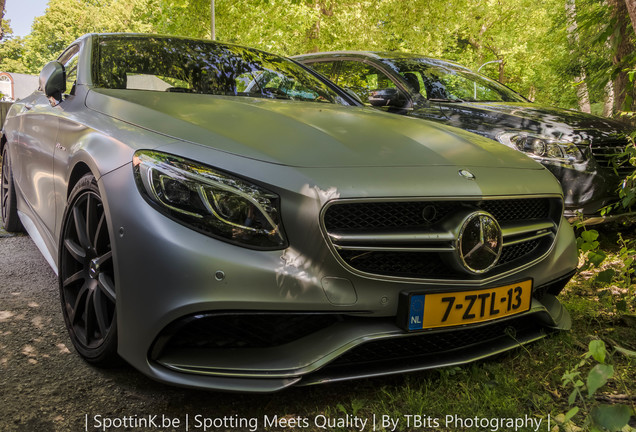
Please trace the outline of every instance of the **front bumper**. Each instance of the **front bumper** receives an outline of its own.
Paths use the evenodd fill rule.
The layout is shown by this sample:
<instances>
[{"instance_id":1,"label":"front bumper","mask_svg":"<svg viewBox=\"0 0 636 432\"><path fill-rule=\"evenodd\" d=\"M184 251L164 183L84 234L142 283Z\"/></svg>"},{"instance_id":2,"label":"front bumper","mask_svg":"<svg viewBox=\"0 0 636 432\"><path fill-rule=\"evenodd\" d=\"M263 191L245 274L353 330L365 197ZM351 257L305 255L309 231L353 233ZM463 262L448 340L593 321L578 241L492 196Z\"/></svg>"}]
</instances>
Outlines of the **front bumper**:
<instances>
[{"instance_id":1,"label":"front bumper","mask_svg":"<svg viewBox=\"0 0 636 432\"><path fill-rule=\"evenodd\" d=\"M544 166L554 175L561 184L563 189L565 208L564 214L569 222L579 221L587 225L591 225L614 221L626 220L634 217L636 212L622 212L618 210L606 215L601 214L602 209L619 201L618 191L624 179L629 173L629 168L623 166L619 176L611 167L600 166L593 158L583 163L575 165L562 164L550 162L543 162Z\"/></svg>"},{"instance_id":2,"label":"front bumper","mask_svg":"<svg viewBox=\"0 0 636 432\"><path fill-rule=\"evenodd\" d=\"M117 173L102 177L99 184L103 191L117 191L116 198L103 197L114 242L119 353L130 364L152 378L179 386L237 391L272 392L289 386L413 371L464 363L496 354L542 337L552 330L570 328L569 316L555 297L566 283L577 264L574 236L571 227L564 221L560 224L553 247L547 256L532 266L485 286L503 285L522 279L533 278L535 287L530 310L520 315L476 325L410 333L396 325L400 292L424 289L421 283L369 277L348 272L332 254L322 236L318 222L320 203L307 195L285 196L283 202L296 202L294 210L305 223L295 228L288 224L290 248L280 251L253 251L201 235L161 215L143 200L134 184L130 167L126 165ZM270 343L253 343L253 334L229 337L230 331L251 333L260 326L248 323L256 318L267 320L269 315L273 324L300 316L308 329ZM192 343L178 343L186 337L181 330L191 322L215 319L215 324L207 327L208 336L192 338ZM285 334L285 327L261 326L265 334ZM456 283L448 288L459 292L468 288ZM206 344L206 339L221 340L221 344ZM224 327L222 316L232 317ZM397 352L396 356L386 356L386 352Z\"/></svg>"}]
</instances>

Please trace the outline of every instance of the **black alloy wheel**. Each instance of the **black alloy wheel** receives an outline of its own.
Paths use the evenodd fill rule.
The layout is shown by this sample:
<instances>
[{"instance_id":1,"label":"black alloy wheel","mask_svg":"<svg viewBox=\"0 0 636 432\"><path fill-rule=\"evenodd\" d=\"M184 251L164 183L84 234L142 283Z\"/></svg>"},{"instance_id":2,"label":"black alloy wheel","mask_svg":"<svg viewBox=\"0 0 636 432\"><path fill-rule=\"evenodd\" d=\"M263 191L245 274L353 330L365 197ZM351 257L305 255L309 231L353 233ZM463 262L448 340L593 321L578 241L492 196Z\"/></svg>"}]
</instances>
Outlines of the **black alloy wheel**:
<instances>
[{"instance_id":1,"label":"black alloy wheel","mask_svg":"<svg viewBox=\"0 0 636 432\"><path fill-rule=\"evenodd\" d=\"M14 182L12 174L8 152L8 147L6 144L2 153L2 161L0 191L0 200L1 216L4 229L8 232L22 232L24 229L19 219L17 211L17 201Z\"/></svg>"},{"instance_id":2,"label":"black alloy wheel","mask_svg":"<svg viewBox=\"0 0 636 432\"><path fill-rule=\"evenodd\" d=\"M112 249L106 216L97 183L92 175L85 175L76 185L71 193L64 216L62 234L60 243L59 276L60 291L63 313L69 334L76 349L87 362L100 366L111 366L119 363L117 353L116 295Z\"/></svg>"}]
</instances>

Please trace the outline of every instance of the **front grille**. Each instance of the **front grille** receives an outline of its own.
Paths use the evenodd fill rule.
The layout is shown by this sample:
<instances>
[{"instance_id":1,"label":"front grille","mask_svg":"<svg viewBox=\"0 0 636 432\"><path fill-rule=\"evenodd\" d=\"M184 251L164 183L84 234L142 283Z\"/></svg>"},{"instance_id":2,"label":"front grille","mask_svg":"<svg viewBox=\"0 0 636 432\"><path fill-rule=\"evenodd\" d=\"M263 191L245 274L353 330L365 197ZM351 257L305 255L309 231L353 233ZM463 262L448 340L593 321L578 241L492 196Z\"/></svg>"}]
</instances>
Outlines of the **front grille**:
<instances>
[{"instance_id":1,"label":"front grille","mask_svg":"<svg viewBox=\"0 0 636 432\"><path fill-rule=\"evenodd\" d=\"M551 248L561 218L562 204L561 198L525 198L521 199L443 201L425 200L399 201L367 201L345 200L331 202L323 212L323 226L333 250L345 265L358 272L395 278L449 280L475 280L504 273L539 258ZM477 210L489 212L499 223L505 238L501 256L496 266L483 275L470 274L457 267L454 251L459 219Z\"/></svg>"},{"instance_id":2,"label":"front grille","mask_svg":"<svg viewBox=\"0 0 636 432\"><path fill-rule=\"evenodd\" d=\"M455 350L466 349L479 344L485 344L504 337L513 337L526 331L537 327L536 318L525 316L519 318L491 323L486 325L436 333L424 332L411 335L406 337L381 339L362 344L348 351L325 367L325 369L354 365L359 366L370 363L397 362L440 354Z\"/></svg>"},{"instance_id":3,"label":"front grille","mask_svg":"<svg viewBox=\"0 0 636 432\"><path fill-rule=\"evenodd\" d=\"M602 168L614 171L616 173L620 176L624 177L632 173L636 168L629 163L629 157L623 153L628 143L627 139L618 139L616 138L611 140L600 143L594 143L591 148L591 152L598 165Z\"/></svg>"}]
</instances>

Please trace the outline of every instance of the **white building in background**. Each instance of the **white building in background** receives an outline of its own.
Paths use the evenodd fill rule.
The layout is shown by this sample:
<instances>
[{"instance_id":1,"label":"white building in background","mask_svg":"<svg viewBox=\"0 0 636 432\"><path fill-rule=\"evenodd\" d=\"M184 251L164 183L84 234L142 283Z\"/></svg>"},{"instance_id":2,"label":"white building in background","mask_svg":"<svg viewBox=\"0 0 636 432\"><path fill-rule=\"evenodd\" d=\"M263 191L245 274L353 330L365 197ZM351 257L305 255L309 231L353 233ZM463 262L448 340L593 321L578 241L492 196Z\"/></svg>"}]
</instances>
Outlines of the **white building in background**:
<instances>
[{"instance_id":1,"label":"white building in background","mask_svg":"<svg viewBox=\"0 0 636 432\"><path fill-rule=\"evenodd\" d=\"M8 101L10 102L19 100L29 95L39 87L38 76L25 74L15 73L0 72L0 93L2 93L2 101Z\"/></svg>"}]
</instances>

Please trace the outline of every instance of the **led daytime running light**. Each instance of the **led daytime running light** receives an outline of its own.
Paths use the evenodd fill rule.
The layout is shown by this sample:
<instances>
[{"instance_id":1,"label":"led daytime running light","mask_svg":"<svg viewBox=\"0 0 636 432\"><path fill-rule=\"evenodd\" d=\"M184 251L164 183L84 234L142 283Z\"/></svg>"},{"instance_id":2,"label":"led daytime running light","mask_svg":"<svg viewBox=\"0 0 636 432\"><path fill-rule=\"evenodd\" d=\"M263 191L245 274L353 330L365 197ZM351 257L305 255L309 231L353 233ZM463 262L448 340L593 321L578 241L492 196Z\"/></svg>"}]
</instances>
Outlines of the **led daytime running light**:
<instances>
[{"instance_id":1,"label":"led daytime running light","mask_svg":"<svg viewBox=\"0 0 636 432\"><path fill-rule=\"evenodd\" d=\"M152 151L138 151L133 158L133 167L137 185L142 195L152 203L156 209L180 223L208 235L248 247L259 249L283 249L287 244L280 221L279 196L247 181L204 165L175 156Z\"/></svg>"}]
</instances>

